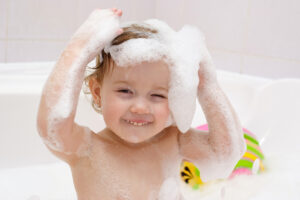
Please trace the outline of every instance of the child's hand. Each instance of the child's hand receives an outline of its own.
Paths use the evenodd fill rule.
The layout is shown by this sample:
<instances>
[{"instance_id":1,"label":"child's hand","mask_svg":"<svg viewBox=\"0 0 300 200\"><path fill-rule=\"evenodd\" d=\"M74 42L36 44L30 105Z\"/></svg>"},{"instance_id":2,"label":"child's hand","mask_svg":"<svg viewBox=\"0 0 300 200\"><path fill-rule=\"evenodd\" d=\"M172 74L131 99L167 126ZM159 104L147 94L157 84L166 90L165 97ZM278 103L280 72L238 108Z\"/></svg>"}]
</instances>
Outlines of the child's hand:
<instances>
[{"instance_id":1,"label":"child's hand","mask_svg":"<svg viewBox=\"0 0 300 200\"><path fill-rule=\"evenodd\" d=\"M71 48L74 48L74 42L76 48L83 49L85 53L89 55L86 55L89 63L97 54L99 54L104 47L111 42L112 39L123 32L119 24L119 20L123 12L119 9L114 8L112 9L97 9L92 12L89 16L87 20L82 24L72 37L70 43L73 44Z\"/></svg>"},{"instance_id":2,"label":"child's hand","mask_svg":"<svg viewBox=\"0 0 300 200\"><path fill-rule=\"evenodd\" d=\"M216 71L210 54L206 48L205 47L204 55L199 65L200 65L199 68L198 72L199 80L198 91L211 86L209 85L213 85L218 84L217 79Z\"/></svg>"}]
</instances>

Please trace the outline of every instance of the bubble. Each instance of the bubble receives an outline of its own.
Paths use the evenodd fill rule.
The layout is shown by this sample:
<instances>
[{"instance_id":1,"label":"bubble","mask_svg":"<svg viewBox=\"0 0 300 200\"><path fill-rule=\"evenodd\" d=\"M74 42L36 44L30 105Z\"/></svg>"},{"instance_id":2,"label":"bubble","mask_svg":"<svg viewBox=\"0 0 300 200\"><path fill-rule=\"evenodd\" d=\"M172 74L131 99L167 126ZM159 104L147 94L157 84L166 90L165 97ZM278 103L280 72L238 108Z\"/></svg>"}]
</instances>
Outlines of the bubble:
<instances>
[{"instance_id":1,"label":"bubble","mask_svg":"<svg viewBox=\"0 0 300 200\"><path fill-rule=\"evenodd\" d=\"M182 200L182 199L178 182L175 177L170 177L165 180L164 181L160 189L159 196L158 200Z\"/></svg>"}]
</instances>

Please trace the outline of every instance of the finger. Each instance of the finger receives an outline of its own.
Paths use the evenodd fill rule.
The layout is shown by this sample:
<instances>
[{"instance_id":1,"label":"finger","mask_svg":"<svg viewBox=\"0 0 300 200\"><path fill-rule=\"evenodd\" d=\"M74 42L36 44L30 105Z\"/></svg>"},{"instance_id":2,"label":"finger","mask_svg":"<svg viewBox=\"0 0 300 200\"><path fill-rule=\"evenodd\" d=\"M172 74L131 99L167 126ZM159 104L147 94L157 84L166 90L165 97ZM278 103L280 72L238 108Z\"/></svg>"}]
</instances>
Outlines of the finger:
<instances>
[{"instance_id":1,"label":"finger","mask_svg":"<svg viewBox=\"0 0 300 200\"><path fill-rule=\"evenodd\" d=\"M118 16L122 16L122 10L120 9L119 8L116 12L116 13Z\"/></svg>"}]
</instances>

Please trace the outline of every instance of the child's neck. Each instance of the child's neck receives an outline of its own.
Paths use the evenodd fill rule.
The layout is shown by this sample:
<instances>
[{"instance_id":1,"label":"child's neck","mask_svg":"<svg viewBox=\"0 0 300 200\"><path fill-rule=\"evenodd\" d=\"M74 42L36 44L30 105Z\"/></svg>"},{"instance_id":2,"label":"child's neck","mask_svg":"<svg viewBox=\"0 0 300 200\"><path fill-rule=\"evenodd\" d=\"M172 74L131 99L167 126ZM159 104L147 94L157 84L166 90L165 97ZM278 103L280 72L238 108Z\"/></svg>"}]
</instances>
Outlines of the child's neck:
<instances>
[{"instance_id":1,"label":"child's neck","mask_svg":"<svg viewBox=\"0 0 300 200\"><path fill-rule=\"evenodd\" d=\"M105 139L111 142L118 143L118 145L127 146L125 147L132 148L143 148L157 143L169 132L168 129L172 127L168 127L164 129L159 133L149 139L142 142L136 143L132 143L125 140L121 138L110 129L108 128L103 129L99 134Z\"/></svg>"}]
</instances>

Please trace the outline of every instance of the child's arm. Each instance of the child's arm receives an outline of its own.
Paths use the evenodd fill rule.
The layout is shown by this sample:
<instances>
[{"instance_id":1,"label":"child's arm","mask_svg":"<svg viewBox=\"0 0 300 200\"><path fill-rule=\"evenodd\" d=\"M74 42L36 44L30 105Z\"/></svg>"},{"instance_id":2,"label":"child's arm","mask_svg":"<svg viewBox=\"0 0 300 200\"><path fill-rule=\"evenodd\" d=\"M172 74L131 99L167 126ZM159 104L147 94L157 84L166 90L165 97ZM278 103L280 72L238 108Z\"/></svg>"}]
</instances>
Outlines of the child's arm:
<instances>
[{"instance_id":1,"label":"child's arm","mask_svg":"<svg viewBox=\"0 0 300 200\"><path fill-rule=\"evenodd\" d=\"M121 10L113 9L102 10L98 9L91 13L89 17L80 27L75 33L61 55L47 81L44 87L38 112L37 125L38 131L47 146L55 155L68 162L72 162L77 158L85 155L89 147L91 136L91 130L77 125L74 121L78 100L84 78L85 66L98 54L99 54L106 44L110 42L114 37L121 33L119 25L119 18L122 14Z\"/></svg>"},{"instance_id":2,"label":"child's arm","mask_svg":"<svg viewBox=\"0 0 300 200\"><path fill-rule=\"evenodd\" d=\"M239 160L243 155L246 149L245 142L243 138L242 128L238 118L232 106L218 84L215 72L211 58L207 51L201 64L198 73L199 77L198 98L204 112L209 128L209 133L202 132L196 129L191 129L185 134L179 134L179 142L181 154L185 160L192 162L199 168L201 179L205 181L221 178L227 178L230 174Z\"/></svg>"}]
</instances>

